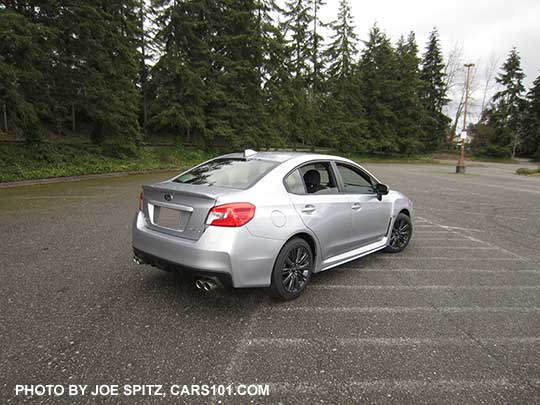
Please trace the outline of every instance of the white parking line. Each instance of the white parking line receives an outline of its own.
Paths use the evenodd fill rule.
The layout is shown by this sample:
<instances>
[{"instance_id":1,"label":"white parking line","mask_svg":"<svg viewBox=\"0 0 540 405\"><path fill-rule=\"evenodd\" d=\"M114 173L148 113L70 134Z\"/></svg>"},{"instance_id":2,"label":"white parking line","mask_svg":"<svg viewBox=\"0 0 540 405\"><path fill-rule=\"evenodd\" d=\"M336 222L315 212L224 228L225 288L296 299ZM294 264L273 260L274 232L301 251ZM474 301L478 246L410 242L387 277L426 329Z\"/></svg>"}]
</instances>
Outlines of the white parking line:
<instances>
[{"instance_id":1,"label":"white parking line","mask_svg":"<svg viewBox=\"0 0 540 405\"><path fill-rule=\"evenodd\" d=\"M347 285L329 284L316 284L309 287L311 289L335 289L358 290L405 290L409 291L422 290L475 290L486 291L509 290L523 291L534 290L540 290L540 285L533 286L529 285L525 286L510 286L506 285L492 286L478 286L472 285L462 286L440 285L417 285L413 286L407 285L354 285L345 284Z\"/></svg>"},{"instance_id":2,"label":"white parking line","mask_svg":"<svg viewBox=\"0 0 540 405\"><path fill-rule=\"evenodd\" d=\"M460 228L445 226L446 225L437 224L424 218L423 219L434 225L436 225L443 229L449 230L456 235L461 236L472 241L481 243L491 247L493 247L500 251L521 259L525 261L531 261L531 260L508 250L496 245L465 234L464 234L455 230Z\"/></svg>"},{"instance_id":3,"label":"white parking line","mask_svg":"<svg viewBox=\"0 0 540 405\"><path fill-rule=\"evenodd\" d=\"M245 343L249 346L265 346L269 345L286 346L297 346L317 344L324 340L325 346L340 345L346 345L361 346L365 345L388 346L419 346L423 345L436 346L459 345L476 345L479 343L492 345L503 344L513 344L517 345L524 344L536 344L540 343L540 337L496 337L476 338L473 340L465 336L461 338L457 337L449 338L337 338L321 339L291 338L256 338L250 339Z\"/></svg>"},{"instance_id":4,"label":"white parking line","mask_svg":"<svg viewBox=\"0 0 540 405\"><path fill-rule=\"evenodd\" d=\"M434 237L430 237L422 238L414 237L412 241L429 241L434 240L439 241L443 241L447 240L448 241L456 241L467 240L464 238L454 238Z\"/></svg>"},{"instance_id":5,"label":"white parking line","mask_svg":"<svg viewBox=\"0 0 540 405\"><path fill-rule=\"evenodd\" d=\"M383 393L387 395L391 392L420 393L432 392L461 393L466 390L476 393L502 390L506 391L511 389L528 390L532 389L522 379L512 380L505 378L497 379L430 379L414 380L392 379L382 379L362 381L352 381L336 383L326 383L322 382L312 383L301 382L297 383L281 382L268 382L271 394L291 395L296 394L326 394L330 392L364 395L368 393ZM536 385L540 384L540 379L528 379L530 384Z\"/></svg>"},{"instance_id":6,"label":"white parking line","mask_svg":"<svg viewBox=\"0 0 540 405\"><path fill-rule=\"evenodd\" d=\"M421 249L443 249L447 250L451 249L456 250L496 250L498 251L499 249L493 247L485 246L419 246L416 248Z\"/></svg>"},{"instance_id":7,"label":"white parking line","mask_svg":"<svg viewBox=\"0 0 540 405\"><path fill-rule=\"evenodd\" d=\"M341 267L332 271L335 272L341 272L345 271L356 272L399 272L412 273L416 272L421 273L437 273L441 272L448 273L488 273L492 274L501 273L509 274L518 273L540 273L540 269L533 269L513 270L499 269L495 270L491 269L456 269L458 268L450 269L421 269L399 268L393 269L381 268Z\"/></svg>"},{"instance_id":8,"label":"white parking line","mask_svg":"<svg viewBox=\"0 0 540 405\"><path fill-rule=\"evenodd\" d=\"M418 230L413 233L418 234L452 234L450 231L434 230L433 231L429 230Z\"/></svg>"},{"instance_id":9,"label":"white parking line","mask_svg":"<svg viewBox=\"0 0 540 405\"><path fill-rule=\"evenodd\" d=\"M483 258L471 257L440 256L428 256L424 255L420 256L409 256L409 257L393 255L394 256L385 256L379 255L375 258L382 260L392 260L396 261L409 260L423 260L427 259L432 260L441 260L464 261L515 261L529 261L529 259L518 257L502 257L498 258L488 257Z\"/></svg>"},{"instance_id":10,"label":"white parking line","mask_svg":"<svg viewBox=\"0 0 540 405\"><path fill-rule=\"evenodd\" d=\"M454 212L462 214L477 216L485 217L486 213L470 211L457 208L456 209L444 208L443 208L422 207L423 210L437 211ZM512 216L504 215L491 214L492 217L498 217L502 218L515 220L526 221L528 220L528 218Z\"/></svg>"},{"instance_id":11,"label":"white parking line","mask_svg":"<svg viewBox=\"0 0 540 405\"><path fill-rule=\"evenodd\" d=\"M303 306L297 306L293 307L272 307L271 312L305 312L338 313L383 313L388 314L411 313L499 313L510 313L514 312L523 313L533 313L540 312L540 307L481 307L477 306L471 307L402 307L398 306L392 307L363 307L359 306L339 307L325 307Z\"/></svg>"}]
</instances>

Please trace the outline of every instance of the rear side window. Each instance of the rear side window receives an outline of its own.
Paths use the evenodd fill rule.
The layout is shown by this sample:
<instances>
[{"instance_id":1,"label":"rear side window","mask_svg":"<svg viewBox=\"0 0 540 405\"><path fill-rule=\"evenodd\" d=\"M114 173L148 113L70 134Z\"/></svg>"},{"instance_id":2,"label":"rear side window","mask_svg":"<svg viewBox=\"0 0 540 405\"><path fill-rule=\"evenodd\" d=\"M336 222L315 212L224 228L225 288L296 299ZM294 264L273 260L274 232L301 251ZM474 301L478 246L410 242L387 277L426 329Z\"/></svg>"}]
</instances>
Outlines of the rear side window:
<instances>
[{"instance_id":1,"label":"rear side window","mask_svg":"<svg viewBox=\"0 0 540 405\"><path fill-rule=\"evenodd\" d=\"M344 190L346 193L363 194L370 194L374 193L374 189L370 179L368 175L363 173L348 166L337 163L338 170L343 182Z\"/></svg>"},{"instance_id":2,"label":"rear side window","mask_svg":"<svg viewBox=\"0 0 540 405\"><path fill-rule=\"evenodd\" d=\"M338 193L337 183L336 182L329 162L318 162L307 164L292 172L285 180L285 184L289 192L297 194L333 194Z\"/></svg>"},{"instance_id":3,"label":"rear side window","mask_svg":"<svg viewBox=\"0 0 540 405\"><path fill-rule=\"evenodd\" d=\"M216 159L195 168L185 173L173 180L174 182L186 184L203 185L237 189L247 189L253 185L275 167L280 163L268 160L252 159L247 160L243 159L223 158Z\"/></svg>"},{"instance_id":4,"label":"rear side window","mask_svg":"<svg viewBox=\"0 0 540 405\"><path fill-rule=\"evenodd\" d=\"M285 185L288 191L295 194L304 194L306 193L304 185L303 180L298 170L296 170L290 174L289 175L285 180Z\"/></svg>"}]
</instances>

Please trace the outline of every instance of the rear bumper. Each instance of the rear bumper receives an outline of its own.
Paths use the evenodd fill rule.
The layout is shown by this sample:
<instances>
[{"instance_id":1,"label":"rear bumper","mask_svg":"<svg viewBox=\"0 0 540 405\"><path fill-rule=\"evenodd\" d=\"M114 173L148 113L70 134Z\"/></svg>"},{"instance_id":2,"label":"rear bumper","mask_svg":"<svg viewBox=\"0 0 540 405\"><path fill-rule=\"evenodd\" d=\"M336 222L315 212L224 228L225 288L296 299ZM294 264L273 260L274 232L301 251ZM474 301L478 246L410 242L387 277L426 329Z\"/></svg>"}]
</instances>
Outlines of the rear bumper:
<instances>
[{"instance_id":1,"label":"rear bumper","mask_svg":"<svg viewBox=\"0 0 540 405\"><path fill-rule=\"evenodd\" d=\"M212 276L222 279L228 280L233 287L265 287L270 285L271 274L275 259L284 242L280 241L253 236L245 226L237 228L215 227L209 227L197 241L185 239L159 232L149 228L142 213L138 211L133 226L133 247L135 252L139 252L147 258L140 256L145 262L165 265L169 268L187 270L191 273Z\"/></svg>"},{"instance_id":2,"label":"rear bumper","mask_svg":"<svg viewBox=\"0 0 540 405\"><path fill-rule=\"evenodd\" d=\"M166 271L170 271L187 273L195 277L210 277L218 279L223 286L229 287L233 286L231 275L229 273L225 273L210 271L206 271L185 266L161 258L147 253L133 247L133 254L144 264L151 265Z\"/></svg>"}]
</instances>

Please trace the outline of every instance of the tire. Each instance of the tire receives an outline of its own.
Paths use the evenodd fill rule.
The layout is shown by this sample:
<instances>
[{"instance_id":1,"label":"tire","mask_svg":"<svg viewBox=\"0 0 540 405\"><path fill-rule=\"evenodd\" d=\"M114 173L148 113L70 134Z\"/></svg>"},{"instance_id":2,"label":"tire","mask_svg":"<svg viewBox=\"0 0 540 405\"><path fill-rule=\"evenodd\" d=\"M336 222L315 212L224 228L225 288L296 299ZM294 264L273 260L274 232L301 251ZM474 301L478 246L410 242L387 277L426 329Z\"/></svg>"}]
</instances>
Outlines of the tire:
<instances>
[{"instance_id":1,"label":"tire","mask_svg":"<svg viewBox=\"0 0 540 405\"><path fill-rule=\"evenodd\" d=\"M388 246L384 250L385 252L392 253L398 253L404 250L408 245L411 239L413 231L412 223L410 217L404 213L399 213L394 222L392 229Z\"/></svg>"},{"instance_id":2,"label":"tire","mask_svg":"<svg viewBox=\"0 0 540 405\"><path fill-rule=\"evenodd\" d=\"M272 272L271 285L269 289L270 295L280 300L287 301L293 300L301 295L305 289L312 275L314 264L314 255L309 244L303 238L293 238L284 245L277 258Z\"/></svg>"}]
</instances>

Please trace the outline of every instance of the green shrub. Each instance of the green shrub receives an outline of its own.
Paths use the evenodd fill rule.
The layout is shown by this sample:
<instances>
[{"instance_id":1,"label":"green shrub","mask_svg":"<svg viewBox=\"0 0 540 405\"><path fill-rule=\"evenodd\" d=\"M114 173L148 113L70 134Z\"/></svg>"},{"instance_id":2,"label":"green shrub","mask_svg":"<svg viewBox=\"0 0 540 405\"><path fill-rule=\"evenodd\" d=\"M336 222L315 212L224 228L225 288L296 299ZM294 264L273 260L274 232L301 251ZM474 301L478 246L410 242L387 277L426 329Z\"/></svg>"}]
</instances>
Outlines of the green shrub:
<instances>
[{"instance_id":1,"label":"green shrub","mask_svg":"<svg viewBox=\"0 0 540 405\"><path fill-rule=\"evenodd\" d=\"M0 182L91 174L127 171L140 171L162 169L173 169L189 167L211 158L213 154L200 151L171 147L144 147L137 149L131 147L125 148L113 144L100 146L96 145L68 144L46 144L42 143L33 145L19 144L8 144L0 145Z\"/></svg>"},{"instance_id":2,"label":"green shrub","mask_svg":"<svg viewBox=\"0 0 540 405\"><path fill-rule=\"evenodd\" d=\"M533 175L540 174L540 168L536 169L526 168L519 168L516 170L516 174L521 175Z\"/></svg>"},{"instance_id":3,"label":"green shrub","mask_svg":"<svg viewBox=\"0 0 540 405\"><path fill-rule=\"evenodd\" d=\"M477 148L475 151L476 156L484 157L488 157L501 158L506 159L511 157L511 152L510 147L503 147L491 144L487 144Z\"/></svg>"}]
</instances>

